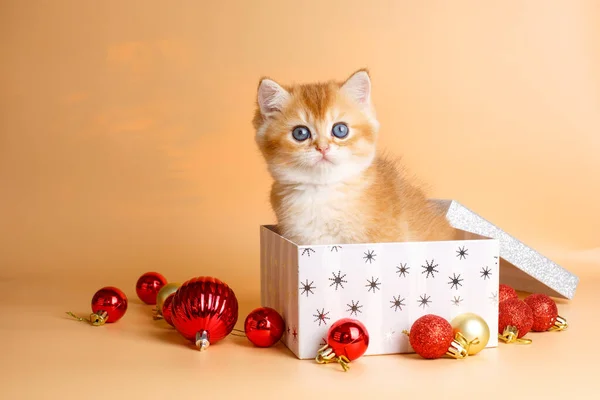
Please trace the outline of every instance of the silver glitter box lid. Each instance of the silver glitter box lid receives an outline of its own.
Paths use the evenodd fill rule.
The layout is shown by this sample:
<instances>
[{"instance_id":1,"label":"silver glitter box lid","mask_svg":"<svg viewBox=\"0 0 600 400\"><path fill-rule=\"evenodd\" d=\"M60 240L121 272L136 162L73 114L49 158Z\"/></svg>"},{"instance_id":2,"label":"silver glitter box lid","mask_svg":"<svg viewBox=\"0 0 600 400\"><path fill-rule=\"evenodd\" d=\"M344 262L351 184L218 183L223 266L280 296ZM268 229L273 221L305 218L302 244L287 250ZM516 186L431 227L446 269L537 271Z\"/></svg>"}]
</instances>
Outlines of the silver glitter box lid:
<instances>
[{"instance_id":1,"label":"silver glitter box lid","mask_svg":"<svg viewBox=\"0 0 600 400\"><path fill-rule=\"evenodd\" d=\"M500 282L509 285L517 290L533 293L543 293L554 297L572 299L579 281L578 277L552 261L456 201L441 199L431 199L444 212L450 224L456 228L460 229L498 240L501 260L500 265Z\"/></svg>"}]
</instances>

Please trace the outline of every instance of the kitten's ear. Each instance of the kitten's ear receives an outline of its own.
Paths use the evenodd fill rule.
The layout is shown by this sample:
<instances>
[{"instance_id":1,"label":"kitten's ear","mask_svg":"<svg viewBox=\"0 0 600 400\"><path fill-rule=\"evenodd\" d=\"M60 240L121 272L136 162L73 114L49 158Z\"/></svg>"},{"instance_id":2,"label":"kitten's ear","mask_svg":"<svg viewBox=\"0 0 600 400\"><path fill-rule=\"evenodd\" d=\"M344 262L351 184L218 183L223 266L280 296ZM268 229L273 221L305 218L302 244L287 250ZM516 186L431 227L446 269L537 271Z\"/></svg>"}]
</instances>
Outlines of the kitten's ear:
<instances>
[{"instance_id":1,"label":"kitten's ear","mask_svg":"<svg viewBox=\"0 0 600 400\"><path fill-rule=\"evenodd\" d=\"M272 116L274 114L282 111L285 104L289 99L290 95L287 91L274 81L270 79L265 78L260 81L258 92L258 104L262 115L266 117Z\"/></svg>"},{"instance_id":2,"label":"kitten's ear","mask_svg":"<svg viewBox=\"0 0 600 400\"><path fill-rule=\"evenodd\" d=\"M356 72L342 84L341 89L346 95L360 105L363 106L369 105L371 100L371 82L367 70L363 69Z\"/></svg>"}]
</instances>

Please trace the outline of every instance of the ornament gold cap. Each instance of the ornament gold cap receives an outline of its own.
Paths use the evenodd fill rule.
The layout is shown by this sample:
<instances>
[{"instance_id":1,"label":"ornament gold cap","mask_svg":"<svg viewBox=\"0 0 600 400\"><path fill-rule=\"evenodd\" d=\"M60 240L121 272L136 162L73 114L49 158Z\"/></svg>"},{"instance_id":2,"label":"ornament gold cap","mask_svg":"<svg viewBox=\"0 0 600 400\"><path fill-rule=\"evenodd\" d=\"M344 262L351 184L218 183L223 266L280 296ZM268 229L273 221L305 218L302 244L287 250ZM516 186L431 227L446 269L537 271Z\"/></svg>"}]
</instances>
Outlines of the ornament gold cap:
<instances>
[{"instance_id":1,"label":"ornament gold cap","mask_svg":"<svg viewBox=\"0 0 600 400\"><path fill-rule=\"evenodd\" d=\"M210 345L210 343L208 339L208 332L204 330L204 331L196 333L196 345L201 352L207 350Z\"/></svg>"},{"instance_id":2,"label":"ornament gold cap","mask_svg":"<svg viewBox=\"0 0 600 400\"><path fill-rule=\"evenodd\" d=\"M341 366L346 373L350 368L350 362L347 357L343 356L338 356L334 353L332 348L327 344L318 350L316 358L316 362L320 364L327 364L333 362L338 362Z\"/></svg>"},{"instance_id":3,"label":"ornament gold cap","mask_svg":"<svg viewBox=\"0 0 600 400\"><path fill-rule=\"evenodd\" d=\"M457 332L453 341L452 341L448 351L446 354L456 359L463 359L468 357L471 344L472 345L478 345L480 342L477 337L470 341L461 333Z\"/></svg>"},{"instance_id":4,"label":"ornament gold cap","mask_svg":"<svg viewBox=\"0 0 600 400\"><path fill-rule=\"evenodd\" d=\"M567 320L559 315L560 316L557 316L553 326L551 327L550 327L549 331L562 331L567 329L568 325Z\"/></svg>"},{"instance_id":5,"label":"ornament gold cap","mask_svg":"<svg viewBox=\"0 0 600 400\"><path fill-rule=\"evenodd\" d=\"M531 344L532 340L528 339L518 338L518 329L514 326L509 325L504 329L503 333L498 335L498 338L502 340L508 344L512 343L525 344Z\"/></svg>"},{"instance_id":6,"label":"ornament gold cap","mask_svg":"<svg viewBox=\"0 0 600 400\"><path fill-rule=\"evenodd\" d=\"M157 308L152 309L153 316L153 320L159 320L163 319L162 312Z\"/></svg>"},{"instance_id":7,"label":"ornament gold cap","mask_svg":"<svg viewBox=\"0 0 600 400\"><path fill-rule=\"evenodd\" d=\"M89 323L94 326L100 326L105 324L108 319L108 313L105 311L99 311L98 313L94 313L90 314L89 319L85 319L74 314L74 313L70 312L66 312L66 314L76 319L81 322L85 322Z\"/></svg>"}]
</instances>

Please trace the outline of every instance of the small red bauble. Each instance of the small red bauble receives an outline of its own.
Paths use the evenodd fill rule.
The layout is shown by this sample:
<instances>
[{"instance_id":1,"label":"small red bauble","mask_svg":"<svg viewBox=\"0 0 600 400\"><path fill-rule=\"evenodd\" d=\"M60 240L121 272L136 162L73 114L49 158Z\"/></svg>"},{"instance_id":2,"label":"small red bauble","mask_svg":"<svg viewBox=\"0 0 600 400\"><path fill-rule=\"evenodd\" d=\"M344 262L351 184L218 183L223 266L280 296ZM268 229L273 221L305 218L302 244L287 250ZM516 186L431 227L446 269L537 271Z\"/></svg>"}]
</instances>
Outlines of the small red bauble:
<instances>
[{"instance_id":1,"label":"small red bauble","mask_svg":"<svg viewBox=\"0 0 600 400\"><path fill-rule=\"evenodd\" d=\"M245 333L250 342L259 347L270 347L280 340L284 332L285 325L283 319L276 310L266 307L254 309L245 320L244 327Z\"/></svg>"},{"instance_id":2,"label":"small red bauble","mask_svg":"<svg viewBox=\"0 0 600 400\"><path fill-rule=\"evenodd\" d=\"M498 299L500 303L507 300L512 299L518 299L518 295L514 288L510 286L504 284L500 284L499 287L499 294Z\"/></svg>"},{"instance_id":3,"label":"small red bauble","mask_svg":"<svg viewBox=\"0 0 600 400\"><path fill-rule=\"evenodd\" d=\"M556 303L548 296L544 294L532 294L525 298L524 301L531 309L533 314L533 322L531 330L535 332L543 332L548 330L555 325L556 320L558 316L558 309Z\"/></svg>"},{"instance_id":4,"label":"small red bauble","mask_svg":"<svg viewBox=\"0 0 600 400\"><path fill-rule=\"evenodd\" d=\"M138 280L136 284L136 292L139 298L145 303L151 305L155 305L156 303L157 295L161 288L167 284L167 281L165 277L159 273L155 272L147 272L141 276Z\"/></svg>"},{"instance_id":5,"label":"small red bauble","mask_svg":"<svg viewBox=\"0 0 600 400\"><path fill-rule=\"evenodd\" d=\"M533 324L533 313L531 309L524 301L517 299L509 299L499 304L499 318L498 333L503 334L508 327L514 327L517 331L517 337L521 338L527 334L530 331Z\"/></svg>"},{"instance_id":6,"label":"small red bauble","mask_svg":"<svg viewBox=\"0 0 600 400\"><path fill-rule=\"evenodd\" d=\"M162 316L163 318L169 325L173 326L172 317L172 301L174 297L175 293L172 293L165 299L163 304L162 311Z\"/></svg>"},{"instance_id":7,"label":"small red bauble","mask_svg":"<svg viewBox=\"0 0 600 400\"><path fill-rule=\"evenodd\" d=\"M238 318L238 302L234 292L227 284L215 278L209 277L198 277L189 280L182 285L175 294L171 304L171 319L174 326L182 336L195 343L199 350L206 350L209 346L223 339L233 330Z\"/></svg>"},{"instance_id":8,"label":"small red bauble","mask_svg":"<svg viewBox=\"0 0 600 400\"><path fill-rule=\"evenodd\" d=\"M337 321L329 328L326 341L327 345L320 349L315 360L320 363L338 362L343 368L345 372L349 369L348 363L359 358L365 353L368 348L369 342L369 335L367 329L360 321L348 318L344 318Z\"/></svg>"},{"instance_id":9,"label":"small red bauble","mask_svg":"<svg viewBox=\"0 0 600 400\"><path fill-rule=\"evenodd\" d=\"M100 314L104 312L107 314L106 323L114 323L121 319L124 315L128 306L128 300L126 295L119 289L115 287L104 287L95 293L92 299L91 304L92 311L96 314Z\"/></svg>"},{"instance_id":10,"label":"small red bauble","mask_svg":"<svg viewBox=\"0 0 600 400\"><path fill-rule=\"evenodd\" d=\"M340 319L330 327L327 337L327 343L338 357L343 355L350 361L356 360L366 352L369 344L369 335L367 329L360 321L348 318Z\"/></svg>"},{"instance_id":11,"label":"small red bauble","mask_svg":"<svg viewBox=\"0 0 600 400\"><path fill-rule=\"evenodd\" d=\"M118 288L109 286L102 288L95 293L91 301L91 307L93 312L88 319L81 318L70 312L66 313L76 319L83 322L88 322L93 325L96 326L104 325L106 323L114 323L121 319L127 311L128 303L127 296Z\"/></svg>"},{"instance_id":12,"label":"small red bauble","mask_svg":"<svg viewBox=\"0 0 600 400\"><path fill-rule=\"evenodd\" d=\"M421 317L416 320L410 329L409 336L410 346L422 357L428 359L436 359L445 355L449 350L454 338L453 328L449 322L443 318L432 314L428 314Z\"/></svg>"}]
</instances>

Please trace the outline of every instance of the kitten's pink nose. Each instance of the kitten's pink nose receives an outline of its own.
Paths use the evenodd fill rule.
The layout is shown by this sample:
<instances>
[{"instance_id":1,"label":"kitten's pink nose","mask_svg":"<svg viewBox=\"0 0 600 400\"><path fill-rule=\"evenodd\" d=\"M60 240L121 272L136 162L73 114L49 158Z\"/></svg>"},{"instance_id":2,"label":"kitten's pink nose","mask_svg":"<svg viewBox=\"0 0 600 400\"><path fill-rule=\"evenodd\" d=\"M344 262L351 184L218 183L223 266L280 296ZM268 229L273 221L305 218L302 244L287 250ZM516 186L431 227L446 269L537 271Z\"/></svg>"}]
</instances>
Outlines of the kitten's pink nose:
<instances>
[{"instance_id":1,"label":"kitten's pink nose","mask_svg":"<svg viewBox=\"0 0 600 400\"><path fill-rule=\"evenodd\" d=\"M330 150L330 148L329 144L325 145L316 145L316 149L324 155Z\"/></svg>"}]
</instances>

